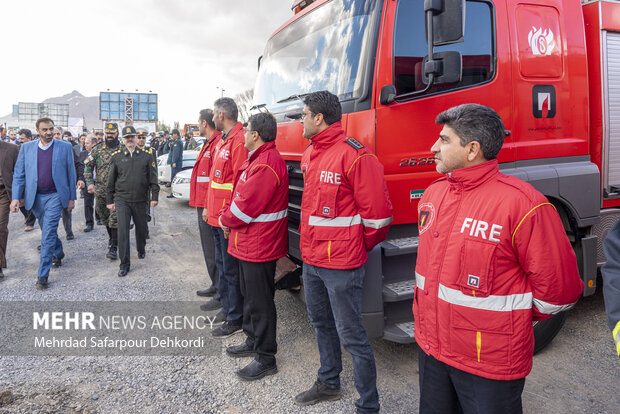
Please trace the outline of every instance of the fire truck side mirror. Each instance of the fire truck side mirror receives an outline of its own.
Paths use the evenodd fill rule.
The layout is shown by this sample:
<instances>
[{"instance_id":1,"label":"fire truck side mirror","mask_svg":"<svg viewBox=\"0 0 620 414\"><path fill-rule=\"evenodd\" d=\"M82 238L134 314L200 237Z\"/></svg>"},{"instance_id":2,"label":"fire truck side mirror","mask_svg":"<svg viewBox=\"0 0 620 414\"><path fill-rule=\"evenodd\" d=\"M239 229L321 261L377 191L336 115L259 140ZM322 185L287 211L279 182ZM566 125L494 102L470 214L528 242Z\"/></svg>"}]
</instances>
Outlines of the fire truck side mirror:
<instances>
[{"instance_id":1,"label":"fire truck side mirror","mask_svg":"<svg viewBox=\"0 0 620 414\"><path fill-rule=\"evenodd\" d=\"M437 46L461 42L464 41L465 13L465 0L424 0L424 12L432 12L433 40L433 45Z\"/></svg>"},{"instance_id":2,"label":"fire truck side mirror","mask_svg":"<svg viewBox=\"0 0 620 414\"><path fill-rule=\"evenodd\" d=\"M429 61L428 55L424 57L422 65L423 69L422 80L424 84L428 85L430 75L433 74L433 84L451 84L460 82L462 78L462 57L460 53L456 51L445 51L433 54L433 59Z\"/></svg>"},{"instance_id":3,"label":"fire truck side mirror","mask_svg":"<svg viewBox=\"0 0 620 414\"><path fill-rule=\"evenodd\" d=\"M260 70L260 68L263 56L262 55L258 57L257 62L257 70Z\"/></svg>"},{"instance_id":4,"label":"fire truck side mirror","mask_svg":"<svg viewBox=\"0 0 620 414\"><path fill-rule=\"evenodd\" d=\"M397 92L395 86L391 84L387 84L389 85L385 85L381 88L379 100L381 105L387 105L393 103L397 94Z\"/></svg>"}]
</instances>

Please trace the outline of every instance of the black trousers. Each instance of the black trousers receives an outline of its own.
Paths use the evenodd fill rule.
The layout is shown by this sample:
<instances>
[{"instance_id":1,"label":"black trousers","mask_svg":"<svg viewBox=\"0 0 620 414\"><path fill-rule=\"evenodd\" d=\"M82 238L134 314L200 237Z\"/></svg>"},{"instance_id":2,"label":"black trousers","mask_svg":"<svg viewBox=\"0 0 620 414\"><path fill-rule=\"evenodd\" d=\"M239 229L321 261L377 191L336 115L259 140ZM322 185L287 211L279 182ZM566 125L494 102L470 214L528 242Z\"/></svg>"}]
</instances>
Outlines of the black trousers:
<instances>
[{"instance_id":1,"label":"black trousers","mask_svg":"<svg viewBox=\"0 0 620 414\"><path fill-rule=\"evenodd\" d=\"M28 226L34 226L36 219L32 210L26 210L24 206L20 207L20 209L25 219L25 225Z\"/></svg>"},{"instance_id":2,"label":"black trousers","mask_svg":"<svg viewBox=\"0 0 620 414\"><path fill-rule=\"evenodd\" d=\"M119 256L121 261L120 265L120 269L130 270L130 225L132 217L135 225L135 231L136 245L138 253L144 253L145 249L147 232L146 207L147 202L129 202L116 198L115 205L117 215L118 229L118 238Z\"/></svg>"},{"instance_id":3,"label":"black trousers","mask_svg":"<svg viewBox=\"0 0 620 414\"><path fill-rule=\"evenodd\" d=\"M275 364L275 355L277 351L276 332L277 315L274 300L275 286L274 279L276 267L276 260L258 263L239 260L240 268L240 279L241 291L244 298L243 317L243 331L247 336L246 343L254 348L256 355L255 359L262 364Z\"/></svg>"},{"instance_id":4,"label":"black trousers","mask_svg":"<svg viewBox=\"0 0 620 414\"><path fill-rule=\"evenodd\" d=\"M66 235L70 235L73 234L72 229L72 210L67 210L69 209L65 208L62 211L62 220Z\"/></svg>"},{"instance_id":5,"label":"black trousers","mask_svg":"<svg viewBox=\"0 0 620 414\"><path fill-rule=\"evenodd\" d=\"M84 208L85 222L88 227L88 225L93 226L94 224L94 207L95 195L91 194L86 191L82 191L84 203Z\"/></svg>"},{"instance_id":6,"label":"black trousers","mask_svg":"<svg viewBox=\"0 0 620 414\"><path fill-rule=\"evenodd\" d=\"M197 216L201 243L203 254L209 277L214 288L218 289L219 281L219 275L217 269L215 258L215 244L212 231L212 226L203 220L202 215L204 209L201 207L197 207ZM220 300L219 290L218 290L213 299Z\"/></svg>"},{"instance_id":7,"label":"black trousers","mask_svg":"<svg viewBox=\"0 0 620 414\"><path fill-rule=\"evenodd\" d=\"M419 363L420 405L419 414L435 413L440 414L461 413L492 414L496 413L507 414L522 414L522 405L521 396L524 388L525 378L505 381L489 379L465 372L444 363L427 354L418 347Z\"/></svg>"}]
</instances>

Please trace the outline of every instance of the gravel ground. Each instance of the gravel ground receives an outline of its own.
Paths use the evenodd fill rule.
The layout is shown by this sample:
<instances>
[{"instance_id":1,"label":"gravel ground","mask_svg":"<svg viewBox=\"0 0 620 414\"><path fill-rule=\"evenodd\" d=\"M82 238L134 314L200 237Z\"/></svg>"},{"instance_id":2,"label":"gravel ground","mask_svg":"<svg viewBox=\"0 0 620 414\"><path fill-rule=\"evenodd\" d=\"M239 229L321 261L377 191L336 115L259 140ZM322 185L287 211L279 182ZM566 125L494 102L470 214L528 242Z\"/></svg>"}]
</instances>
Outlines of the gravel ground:
<instances>
[{"instance_id":1,"label":"gravel ground","mask_svg":"<svg viewBox=\"0 0 620 414\"><path fill-rule=\"evenodd\" d=\"M278 413L353 413L356 396L350 357L343 350L342 400L304 408L294 406L293 397L313 384L318 367L318 354L313 330L305 313L305 306L299 297L279 290L275 296L278 312L278 374L255 382L240 382L232 372L250 362L250 358L232 359L225 355L224 346L241 343L244 335L235 335L223 340L208 339L206 345L216 350L207 356L195 357L116 356L112 357L0 357L0 412L15 413ZM162 191L162 202L157 209L156 224L150 226L151 239L147 245L147 260L138 261L134 250L132 254L132 270L126 278L117 278L118 264L104 258L108 235L100 225L92 233L83 233L82 201L78 200L73 220L76 240L64 242L64 230L58 229L68 255L61 268L52 270L49 289L40 292L35 287L40 231L25 233L21 214L11 214L8 254L9 268L5 270L5 280L0 283L0 301L107 301L111 300L144 301L195 301L195 289L205 288L207 278L199 242L195 211L179 200L166 200L167 191ZM598 294L582 300L569 315L566 325L550 346L534 358L534 368L526 382L523 400L525 413L620 413L620 364L614 354L611 337L605 322L602 294ZM409 413L418 411L417 347L394 344L380 340L372 340L378 371L378 385L383 413Z\"/></svg>"}]
</instances>

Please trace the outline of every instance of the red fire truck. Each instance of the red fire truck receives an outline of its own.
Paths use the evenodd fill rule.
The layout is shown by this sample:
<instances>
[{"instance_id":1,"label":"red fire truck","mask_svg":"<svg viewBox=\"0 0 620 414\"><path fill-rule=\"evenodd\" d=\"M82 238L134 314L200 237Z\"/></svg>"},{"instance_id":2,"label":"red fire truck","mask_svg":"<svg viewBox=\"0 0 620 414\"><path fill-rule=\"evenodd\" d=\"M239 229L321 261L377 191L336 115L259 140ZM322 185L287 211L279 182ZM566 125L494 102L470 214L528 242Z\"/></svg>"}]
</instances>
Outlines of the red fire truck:
<instances>
[{"instance_id":1,"label":"red fire truck","mask_svg":"<svg viewBox=\"0 0 620 414\"><path fill-rule=\"evenodd\" d=\"M441 129L433 121L439 112L461 103L479 103L493 107L505 122L507 137L498 158L503 172L524 179L546 195L557 208L576 253L585 287L584 296L595 293L598 267L605 261L600 243L613 222L620 216L620 2L614 1L540 0L533 2L505 0L295 0L292 17L270 37L260 61L254 92L254 110L267 110L276 116L279 126L277 145L288 164L290 176L289 222L289 256L300 264L298 224L303 184L299 161L307 144L299 121L306 93L327 89L341 98L344 130L374 151L382 163L394 211L394 221L387 239L370 254L364 290L363 313L365 326L371 336L402 343L413 342L414 323L411 310L417 245L417 203L425 188L437 178L430 148ZM565 313L535 325L536 349L541 349L553 339L565 320Z\"/></svg>"}]
</instances>

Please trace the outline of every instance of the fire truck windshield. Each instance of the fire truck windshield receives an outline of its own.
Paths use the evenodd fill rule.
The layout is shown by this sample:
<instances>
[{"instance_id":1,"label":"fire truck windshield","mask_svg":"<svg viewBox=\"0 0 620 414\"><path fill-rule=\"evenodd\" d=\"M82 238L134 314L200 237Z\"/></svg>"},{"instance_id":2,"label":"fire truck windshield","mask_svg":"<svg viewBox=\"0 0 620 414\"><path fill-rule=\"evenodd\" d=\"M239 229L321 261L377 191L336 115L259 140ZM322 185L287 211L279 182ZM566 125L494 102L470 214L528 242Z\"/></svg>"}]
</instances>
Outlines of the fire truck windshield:
<instances>
[{"instance_id":1,"label":"fire truck windshield","mask_svg":"<svg viewBox=\"0 0 620 414\"><path fill-rule=\"evenodd\" d=\"M371 60L368 55L374 51L369 50L377 30L373 26L375 13L379 13L380 0L332 0L296 20L271 38L266 46L254 90L254 105L264 105L272 113L282 112L301 105L300 101L294 97L321 90L327 90L335 94L342 100L347 100L359 98L363 92L367 73L366 66Z\"/></svg>"}]
</instances>

